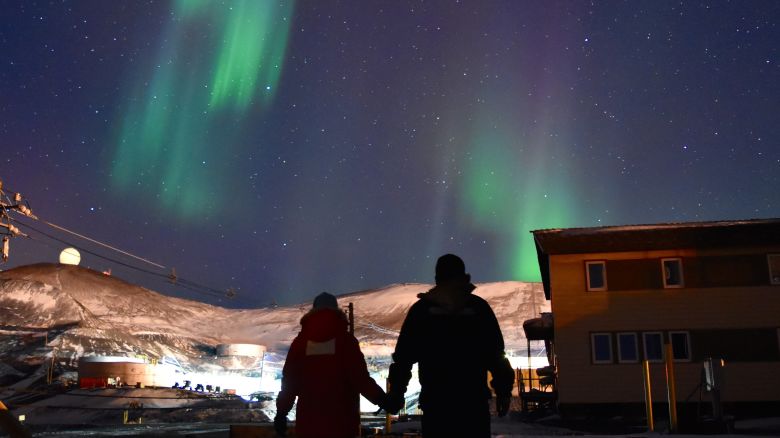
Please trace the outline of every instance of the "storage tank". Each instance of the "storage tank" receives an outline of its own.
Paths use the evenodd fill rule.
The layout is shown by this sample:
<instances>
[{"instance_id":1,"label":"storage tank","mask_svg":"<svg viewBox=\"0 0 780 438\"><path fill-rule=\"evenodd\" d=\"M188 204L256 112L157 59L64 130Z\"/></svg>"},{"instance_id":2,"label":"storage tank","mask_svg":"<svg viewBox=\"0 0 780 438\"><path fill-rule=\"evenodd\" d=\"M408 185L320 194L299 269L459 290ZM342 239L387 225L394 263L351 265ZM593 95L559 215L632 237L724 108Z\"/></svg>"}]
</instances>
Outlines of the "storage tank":
<instances>
[{"instance_id":1,"label":"storage tank","mask_svg":"<svg viewBox=\"0 0 780 438\"><path fill-rule=\"evenodd\" d=\"M79 358L78 369L79 386L84 387L104 387L109 383L109 379L115 383L121 385L138 386L170 386L174 378L171 367L161 365L146 363L143 359L131 357L109 356L87 356Z\"/></svg>"},{"instance_id":2,"label":"storage tank","mask_svg":"<svg viewBox=\"0 0 780 438\"><path fill-rule=\"evenodd\" d=\"M236 356L259 358L263 357L266 350L266 346L256 344L232 343L230 344L221 344L217 345L217 355L221 357Z\"/></svg>"}]
</instances>

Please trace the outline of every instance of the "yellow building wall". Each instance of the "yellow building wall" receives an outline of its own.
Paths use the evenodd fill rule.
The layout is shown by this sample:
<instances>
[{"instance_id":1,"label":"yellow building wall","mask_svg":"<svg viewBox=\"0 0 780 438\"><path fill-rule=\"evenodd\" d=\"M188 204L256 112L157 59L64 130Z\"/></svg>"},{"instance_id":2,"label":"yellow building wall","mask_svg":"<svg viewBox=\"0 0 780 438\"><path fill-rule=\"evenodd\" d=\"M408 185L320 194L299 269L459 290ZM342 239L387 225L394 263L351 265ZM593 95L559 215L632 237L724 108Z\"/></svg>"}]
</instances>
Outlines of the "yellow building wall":
<instances>
[{"instance_id":1,"label":"yellow building wall","mask_svg":"<svg viewBox=\"0 0 780 438\"><path fill-rule=\"evenodd\" d=\"M780 327L780 286L766 286L741 288L665 289L618 291L586 291L584 260L615 260L626 259L731 255L740 252L678 250L599 254L559 255L550 257L552 308L555 320L555 341L558 360L559 403L609 403L644 402L641 364L591 364L590 332L630 332L730 328L757 328ZM734 362L725 364L723 401L780 400L780 362ZM701 362L676 362L677 396L681 401L691 393L700 382ZM650 364L654 400L661 401L666 399L664 364ZM767 248L766 253L780 253L780 248ZM742 252L754 254L762 250L751 249Z\"/></svg>"}]
</instances>

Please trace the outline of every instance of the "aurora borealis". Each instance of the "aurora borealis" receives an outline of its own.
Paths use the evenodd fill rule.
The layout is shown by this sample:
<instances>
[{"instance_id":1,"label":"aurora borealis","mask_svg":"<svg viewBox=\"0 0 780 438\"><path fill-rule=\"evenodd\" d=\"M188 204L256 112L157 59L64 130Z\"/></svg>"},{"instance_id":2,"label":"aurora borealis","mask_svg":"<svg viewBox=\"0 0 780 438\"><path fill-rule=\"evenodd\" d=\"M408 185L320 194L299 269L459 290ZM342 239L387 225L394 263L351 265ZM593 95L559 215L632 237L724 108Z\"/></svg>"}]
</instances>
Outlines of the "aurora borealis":
<instances>
[{"instance_id":1,"label":"aurora borealis","mask_svg":"<svg viewBox=\"0 0 780 438\"><path fill-rule=\"evenodd\" d=\"M133 90L128 96L129 106L122 120L112 177L119 189L155 192L168 213L186 217L196 215L205 208L222 208L226 193L212 182L221 178L228 169L213 170L214 153L232 150L231 143L240 144L237 138L225 138L226 116L240 119L250 104L270 105L283 67L292 2L278 4L248 0L237 0L229 7L205 0L180 0L173 3L172 19L162 30L165 36L155 62L134 79L129 79L123 84ZM198 35L197 44L193 44L193 35Z\"/></svg>"},{"instance_id":2,"label":"aurora borealis","mask_svg":"<svg viewBox=\"0 0 780 438\"><path fill-rule=\"evenodd\" d=\"M161 292L238 307L305 301L324 289L338 294L403 282L432 282L435 258L447 251L462 255L475 281L538 280L538 266L529 230L541 228L780 217L780 113L777 109L780 92L780 6L774 2L680 2L368 1L179 0L146 2L85 0L39 3L2 1L0 92L1 177L8 188L24 193L37 215L172 268L181 276L220 290L235 288L235 299L204 296L83 252L82 265L104 270ZM63 245L30 231L31 239L14 239L8 267L55 259Z\"/></svg>"}]
</instances>

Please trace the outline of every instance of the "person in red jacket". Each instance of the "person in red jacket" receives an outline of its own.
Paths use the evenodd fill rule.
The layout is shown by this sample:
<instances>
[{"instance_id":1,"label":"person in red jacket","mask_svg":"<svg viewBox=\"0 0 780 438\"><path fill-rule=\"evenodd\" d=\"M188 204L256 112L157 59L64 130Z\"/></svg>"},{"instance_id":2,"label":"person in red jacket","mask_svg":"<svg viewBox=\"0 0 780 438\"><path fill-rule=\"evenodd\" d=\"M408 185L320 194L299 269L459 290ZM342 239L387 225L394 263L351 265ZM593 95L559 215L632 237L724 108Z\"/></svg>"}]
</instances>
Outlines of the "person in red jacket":
<instances>
[{"instance_id":1,"label":"person in red jacket","mask_svg":"<svg viewBox=\"0 0 780 438\"><path fill-rule=\"evenodd\" d=\"M302 438L349 438L358 436L360 427L359 394L363 395L371 402L379 406L383 405L386 394L369 375L366 363L356 338L347 331L347 318L340 309L335 296L324 292L315 298L312 309L301 320L302 329L292 343L283 368L282 387L276 401L277 413L273 423L278 435L286 436L287 416L297 397L296 436Z\"/></svg>"}]
</instances>

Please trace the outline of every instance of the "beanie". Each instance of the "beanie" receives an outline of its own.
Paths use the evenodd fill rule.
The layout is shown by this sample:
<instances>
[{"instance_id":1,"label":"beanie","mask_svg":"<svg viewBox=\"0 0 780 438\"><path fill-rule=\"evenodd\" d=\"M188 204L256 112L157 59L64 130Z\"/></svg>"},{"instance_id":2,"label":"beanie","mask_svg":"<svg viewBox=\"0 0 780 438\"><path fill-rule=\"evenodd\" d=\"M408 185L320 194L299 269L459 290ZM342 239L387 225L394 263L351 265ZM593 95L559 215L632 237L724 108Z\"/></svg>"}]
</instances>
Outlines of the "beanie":
<instances>
[{"instance_id":1,"label":"beanie","mask_svg":"<svg viewBox=\"0 0 780 438\"><path fill-rule=\"evenodd\" d=\"M315 298L313 304L313 308L317 309L322 308L327 308L338 309L338 305L337 300L335 296L326 292L323 292L316 297Z\"/></svg>"},{"instance_id":2,"label":"beanie","mask_svg":"<svg viewBox=\"0 0 780 438\"><path fill-rule=\"evenodd\" d=\"M466 275L464 262L461 258L453 254L445 254L438 259L436 264L435 273L437 282L445 281L465 276Z\"/></svg>"}]
</instances>

